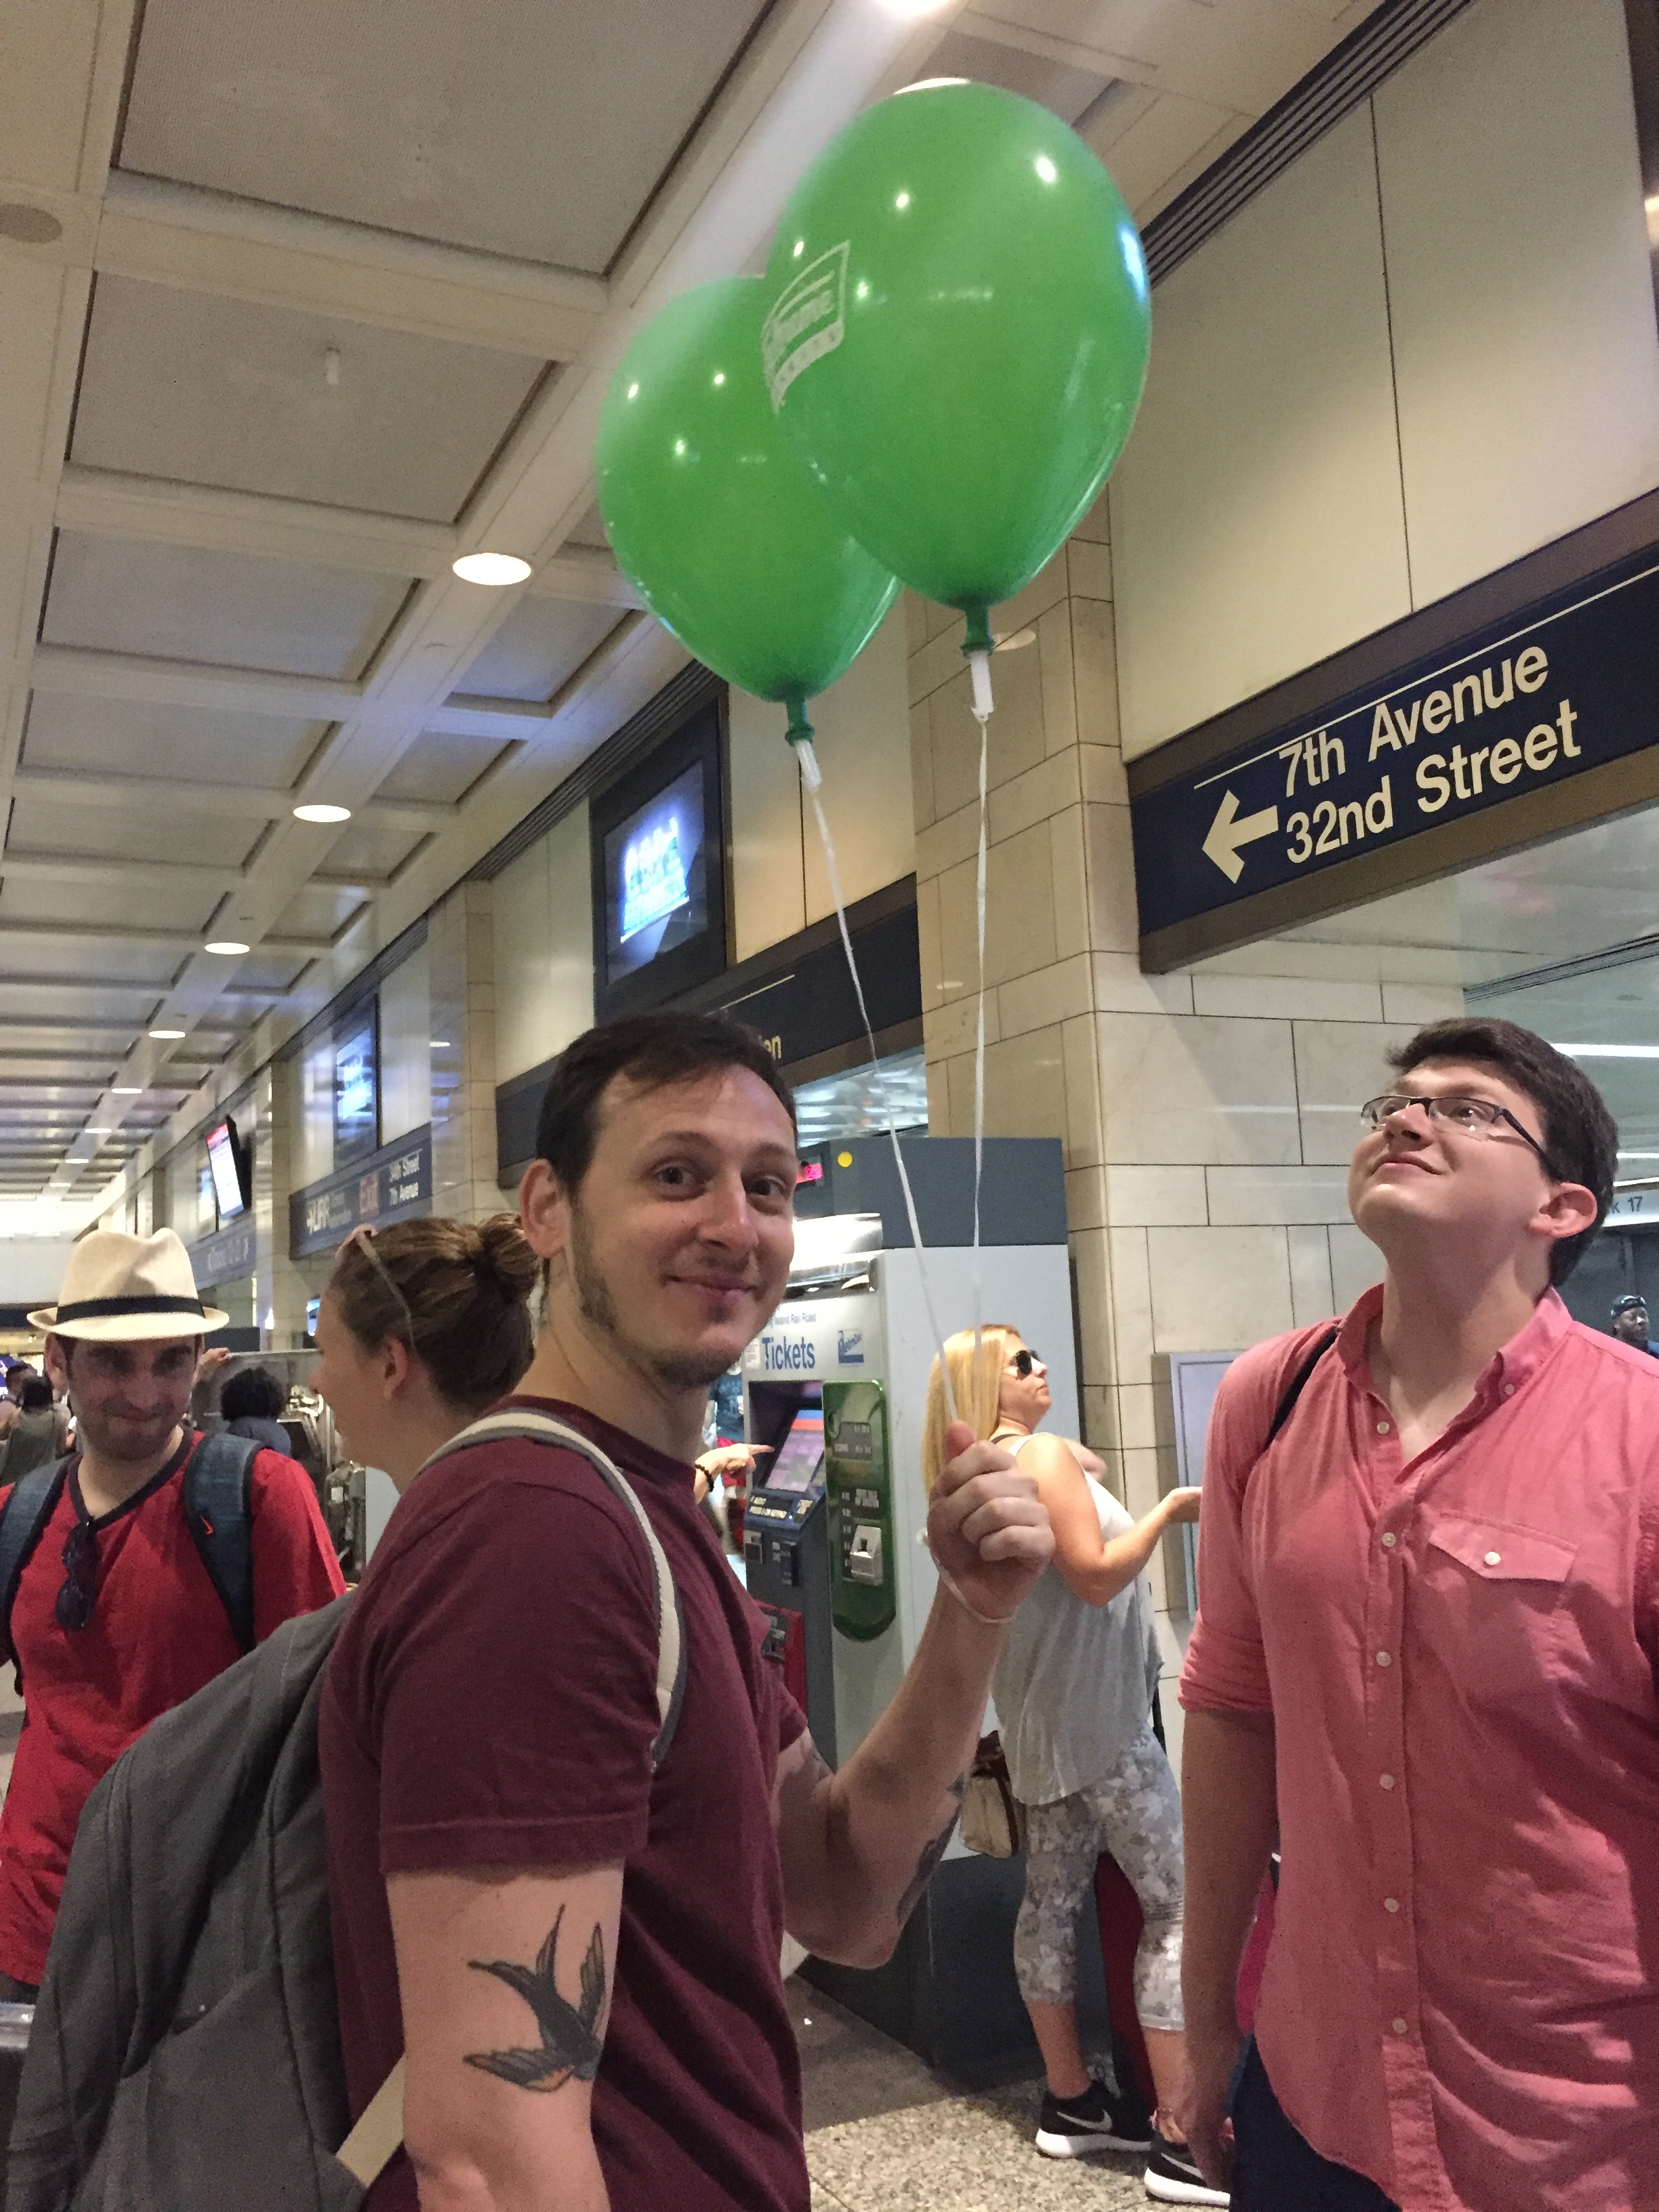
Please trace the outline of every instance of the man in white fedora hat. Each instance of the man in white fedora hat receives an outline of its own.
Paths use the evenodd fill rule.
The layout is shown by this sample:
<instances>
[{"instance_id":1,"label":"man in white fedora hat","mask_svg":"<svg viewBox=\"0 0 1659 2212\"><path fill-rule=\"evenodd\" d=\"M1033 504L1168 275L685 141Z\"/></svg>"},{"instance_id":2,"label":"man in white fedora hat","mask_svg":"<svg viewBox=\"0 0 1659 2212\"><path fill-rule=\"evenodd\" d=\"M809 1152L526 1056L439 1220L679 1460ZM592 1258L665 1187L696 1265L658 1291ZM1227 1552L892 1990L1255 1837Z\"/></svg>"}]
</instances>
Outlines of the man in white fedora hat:
<instances>
[{"instance_id":1,"label":"man in white fedora hat","mask_svg":"<svg viewBox=\"0 0 1659 2212\"><path fill-rule=\"evenodd\" d=\"M17 1483L0 1510L0 1656L15 1659L27 1712L0 1823L0 1999L32 2001L41 1977L80 1812L96 1782L153 1719L191 1696L288 1618L325 1605L344 1588L310 1479L294 1460L235 1437L204 1440L187 1418L203 1337L228 1317L201 1302L185 1246L166 1228L149 1238L94 1230L73 1247L58 1304L28 1316L46 1334L46 1367L54 1383L70 1391L77 1421L77 1452Z\"/></svg>"}]
</instances>

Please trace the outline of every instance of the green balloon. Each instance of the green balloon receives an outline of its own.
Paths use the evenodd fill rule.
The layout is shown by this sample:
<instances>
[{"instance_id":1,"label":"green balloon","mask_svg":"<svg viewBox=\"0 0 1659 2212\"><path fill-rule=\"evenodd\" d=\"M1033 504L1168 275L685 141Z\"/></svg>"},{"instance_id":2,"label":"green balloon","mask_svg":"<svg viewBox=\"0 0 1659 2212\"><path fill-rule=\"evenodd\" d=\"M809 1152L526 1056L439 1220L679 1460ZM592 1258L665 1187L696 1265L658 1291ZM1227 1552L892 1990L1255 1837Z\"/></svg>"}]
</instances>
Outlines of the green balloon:
<instances>
[{"instance_id":1,"label":"green balloon","mask_svg":"<svg viewBox=\"0 0 1659 2212\"><path fill-rule=\"evenodd\" d=\"M804 728L801 702L829 687L854 661L894 602L899 583L858 544L779 430L762 375L759 333L766 289L763 278L739 276L707 284L668 303L635 339L605 395L597 444L598 498L617 562L653 613L709 668L759 698L790 703L793 726Z\"/></svg>"},{"instance_id":2,"label":"green balloon","mask_svg":"<svg viewBox=\"0 0 1659 2212\"><path fill-rule=\"evenodd\" d=\"M1139 237L1117 188L1092 152L1046 107L994 87L952 80L919 86L878 103L846 127L803 178L782 216L769 264L763 354L770 393L786 432L864 545L919 592L969 612L970 644L988 606L1020 591L1054 555L1097 495L1128 435L1144 382L1150 339L1149 287Z\"/></svg>"}]
</instances>

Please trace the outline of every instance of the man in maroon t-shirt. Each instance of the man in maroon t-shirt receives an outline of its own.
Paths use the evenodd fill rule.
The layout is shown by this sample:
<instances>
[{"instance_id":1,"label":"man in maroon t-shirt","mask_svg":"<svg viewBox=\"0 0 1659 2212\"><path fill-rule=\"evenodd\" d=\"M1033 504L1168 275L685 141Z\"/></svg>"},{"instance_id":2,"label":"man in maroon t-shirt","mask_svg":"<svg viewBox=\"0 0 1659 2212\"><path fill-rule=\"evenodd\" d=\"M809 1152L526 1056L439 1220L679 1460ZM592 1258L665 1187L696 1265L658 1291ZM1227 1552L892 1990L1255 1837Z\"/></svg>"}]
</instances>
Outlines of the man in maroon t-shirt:
<instances>
[{"instance_id":1,"label":"man in maroon t-shirt","mask_svg":"<svg viewBox=\"0 0 1659 2212\"><path fill-rule=\"evenodd\" d=\"M153 1719L190 1697L242 1655L226 1610L198 1551L184 1514L183 1472L202 1438L185 1423L204 1330L227 1317L202 1305L185 1249L172 1230L146 1239L97 1230L75 1245L58 1306L29 1317L48 1331L45 1359L52 1381L72 1393L80 1453L66 1467L49 1519L20 1571L9 1628L24 1686L26 1715L0 1823L0 1998L33 2000L43 1972L80 1813L94 1784ZM261 1449L252 1462L249 1503L255 1635L261 1640L284 1620L325 1604L344 1588L310 1480L291 1458Z\"/></svg>"},{"instance_id":2,"label":"man in maroon t-shirt","mask_svg":"<svg viewBox=\"0 0 1659 2212\"><path fill-rule=\"evenodd\" d=\"M820 1955L866 1966L884 1961L951 1832L1006 1621L1053 1552L1034 1482L958 1424L927 1523L942 1586L907 1678L858 1753L830 1775L760 1645L760 1622L693 1501L693 1472L708 1389L768 1320L787 1282L798 1160L792 1098L758 1039L723 1017L666 1013L588 1032L556 1065L520 1202L526 1235L550 1264L546 1328L517 1401L555 1413L598 1442L629 1475L669 1561L684 1610L690 1662L678 1732L653 1775L658 1641L651 1565L638 1528L585 1458L527 1442L479 1444L419 1476L394 1513L332 1656L319 1716L342 2029L354 2118L405 2055L404 2145L368 2197L374 2212L808 2212L798 2060L779 1971L785 1927Z\"/></svg>"}]
</instances>

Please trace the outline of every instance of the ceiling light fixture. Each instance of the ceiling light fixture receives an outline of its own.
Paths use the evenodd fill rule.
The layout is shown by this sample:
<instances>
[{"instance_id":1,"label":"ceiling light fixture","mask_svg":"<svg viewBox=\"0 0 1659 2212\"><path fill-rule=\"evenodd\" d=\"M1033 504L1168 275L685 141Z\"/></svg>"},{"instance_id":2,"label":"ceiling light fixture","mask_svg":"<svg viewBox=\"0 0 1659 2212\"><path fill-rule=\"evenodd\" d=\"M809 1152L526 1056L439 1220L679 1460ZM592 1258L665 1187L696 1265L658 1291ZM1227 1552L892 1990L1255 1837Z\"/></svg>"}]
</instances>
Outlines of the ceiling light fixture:
<instances>
[{"instance_id":1,"label":"ceiling light fixture","mask_svg":"<svg viewBox=\"0 0 1659 2212\"><path fill-rule=\"evenodd\" d=\"M183 1030L173 1028L153 1028L148 1031L148 1036L152 1039L159 1041L175 1041L183 1039L187 1033Z\"/></svg>"},{"instance_id":2,"label":"ceiling light fixture","mask_svg":"<svg viewBox=\"0 0 1659 2212\"><path fill-rule=\"evenodd\" d=\"M142 1086L127 1086L112 1085L112 1095L128 1097L142 1095Z\"/></svg>"},{"instance_id":3,"label":"ceiling light fixture","mask_svg":"<svg viewBox=\"0 0 1659 2212\"><path fill-rule=\"evenodd\" d=\"M452 564L453 571L460 580L490 587L509 586L524 581L532 573L531 564L517 556L487 550L459 556Z\"/></svg>"},{"instance_id":4,"label":"ceiling light fixture","mask_svg":"<svg viewBox=\"0 0 1659 2212\"><path fill-rule=\"evenodd\" d=\"M1643 1060L1659 1059L1659 1044L1589 1043L1554 1043L1553 1049L1573 1058L1633 1059Z\"/></svg>"},{"instance_id":5,"label":"ceiling light fixture","mask_svg":"<svg viewBox=\"0 0 1659 2212\"><path fill-rule=\"evenodd\" d=\"M221 957L232 957L246 954L251 949L247 943L234 939L217 939L207 942L204 948L207 953Z\"/></svg>"},{"instance_id":6,"label":"ceiling light fixture","mask_svg":"<svg viewBox=\"0 0 1659 2212\"><path fill-rule=\"evenodd\" d=\"M343 805L318 803L296 805L292 811L295 818L304 823L320 824L334 824L343 823L351 818L352 810Z\"/></svg>"},{"instance_id":7,"label":"ceiling light fixture","mask_svg":"<svg viewBox=\"0 0 1659 2212\"><path fill-rule=\"evenodd\" d=\"M1034 627L1029 626L1014 632L997 636L993 649L999 652L1012 652L1027 647L1036 642L1036 632Z\"/></svg>"}]
</instances>

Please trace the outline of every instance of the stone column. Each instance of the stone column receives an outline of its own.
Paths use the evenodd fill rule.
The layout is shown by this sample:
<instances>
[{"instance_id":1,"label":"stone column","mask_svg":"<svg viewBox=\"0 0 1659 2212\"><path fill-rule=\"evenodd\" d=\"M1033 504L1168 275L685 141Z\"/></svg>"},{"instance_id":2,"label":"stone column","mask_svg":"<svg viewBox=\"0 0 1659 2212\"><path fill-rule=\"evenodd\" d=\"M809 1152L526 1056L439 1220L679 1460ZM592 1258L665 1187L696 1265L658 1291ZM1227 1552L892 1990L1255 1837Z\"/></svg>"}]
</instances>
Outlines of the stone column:
<instances>
[{"instance_id":1,"label":"stone column","mask_svg":"<svg viewBox=\"0 0 1659 2212\"><path fill-rule=\"evenodd\" d=\"M433 908L428 923L432 1024L432 1212L476 1221L484 1219L507 1203L496 1182L494 961L491 884L465 881Z\"/></svg>"},{"instance_id":2,"label":"stone column","mask_svg":"<svg viewBox=\"0 0 1659 2212\"><path fill-rule=\"evenodd\" d=\"M1176 1352L1231 1351L1345 1306L1381 1268L1346 1215L1345 1170L1359 1102L1382 1082L1384 1042L1462 1006L1458 990L1413 979L1408 951L1357 942L1263 945L1167 976L1140 972L1126 775L1119 744L1109 538L1103 501L1025 594L994 613L997 634L1012 641L992 661L996 707L989 739L987 1129L991 1134L1057 1136L1064 1142L1085 1433L1128 1510L1143 1515L1176 1480L1167 1356ZM961 1136L972 1129L977 741L957 617L912 599L908 671L930 1127ZM1188 1626L1177 1537L1152 1562L1167 1672L1177 1668ZM1162 1701L1175 1749L1180 1724L1170 1683Z\"/></svg>"}]
</instances>

